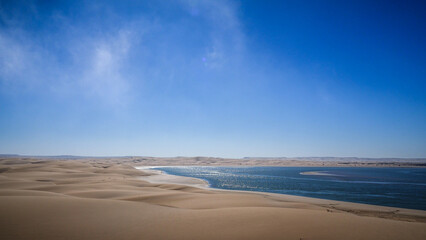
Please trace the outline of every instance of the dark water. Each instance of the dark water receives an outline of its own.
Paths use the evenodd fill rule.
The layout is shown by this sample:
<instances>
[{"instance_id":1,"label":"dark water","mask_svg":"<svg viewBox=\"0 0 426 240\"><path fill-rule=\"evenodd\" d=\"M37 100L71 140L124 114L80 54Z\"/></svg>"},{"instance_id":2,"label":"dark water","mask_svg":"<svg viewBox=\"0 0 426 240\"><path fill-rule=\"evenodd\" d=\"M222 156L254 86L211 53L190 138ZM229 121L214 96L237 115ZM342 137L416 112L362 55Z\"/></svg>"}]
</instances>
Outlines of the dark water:
<instances>
[{"instance_id":1,"label":"dark water","mask_svg":"<svg viewBox=\"0 0 426 240\"><path fill-rule=\"evenodd\" d=\"M311 197L370 204L406 208L426 210L426 168L342 168L308 167L161 167L156 169L161 170L169 174L199 178L208 181L211 187L223 189L256 191L287 194ZM327 175L304 175L300 173L313 171Z\"/></svg>"}]
</instances>

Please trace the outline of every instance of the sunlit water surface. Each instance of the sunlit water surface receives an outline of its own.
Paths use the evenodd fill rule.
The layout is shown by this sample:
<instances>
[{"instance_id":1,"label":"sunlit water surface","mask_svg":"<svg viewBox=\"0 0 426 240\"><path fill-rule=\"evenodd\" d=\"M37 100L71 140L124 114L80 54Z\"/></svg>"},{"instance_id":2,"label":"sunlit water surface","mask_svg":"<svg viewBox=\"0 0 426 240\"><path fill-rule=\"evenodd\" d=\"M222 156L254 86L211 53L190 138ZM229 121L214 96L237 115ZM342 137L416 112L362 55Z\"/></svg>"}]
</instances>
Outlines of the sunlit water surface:
<instances>
[{"instance_id":1,"label":"sunlit water surface","mask_svg":"<svg viewBox=\"0 0 426 240\"><path fill-rule=\"evenodd\" d=\"M426 168L343 168L321 167L204 167L192 166L190 167L161 167L155 168L174 175L199 178L209 182L210 187L222 189L255 191L277 193L344 201L407 208L426 210Z\"/></svg>"}]
</instances>

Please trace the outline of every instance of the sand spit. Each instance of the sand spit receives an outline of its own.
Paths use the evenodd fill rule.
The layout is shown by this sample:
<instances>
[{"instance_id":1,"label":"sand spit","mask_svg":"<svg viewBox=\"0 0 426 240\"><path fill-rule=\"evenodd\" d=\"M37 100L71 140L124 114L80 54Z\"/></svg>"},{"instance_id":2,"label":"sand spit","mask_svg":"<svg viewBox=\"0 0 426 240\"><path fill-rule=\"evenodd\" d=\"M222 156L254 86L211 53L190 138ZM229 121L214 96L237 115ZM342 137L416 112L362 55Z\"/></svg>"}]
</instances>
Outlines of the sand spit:
<instances>
[{"instance_id":1,"label":"sand spit","mask_svg":"<svg viewBox=\"0 0 426 240\"><path fill-rule=\"evenodd\" d=\"M326 172L320 171L311 171L307 172L301 172L300 175L309 175L324 176L336 176L335 174L331 174Z\"/></svg>"},{"instance_id":2,"label":"sand spit","mask_svg":"<svg viewBox=\"0 0 426 240\"><path fill-rule=\"evenodd\" d=\"M269 194L213 190L169 183L189 184L182 179L158 177L158 173L135 169L134 166L142 165L132 159L80 159L64 160L25 158L0 158L0 239L302 239L426 239L426 212L422 211L373 206L274 194ZM203 187L203 181L189 182ZM155 165L164 165L159 162Z\"/></svg>"}]
</instances>

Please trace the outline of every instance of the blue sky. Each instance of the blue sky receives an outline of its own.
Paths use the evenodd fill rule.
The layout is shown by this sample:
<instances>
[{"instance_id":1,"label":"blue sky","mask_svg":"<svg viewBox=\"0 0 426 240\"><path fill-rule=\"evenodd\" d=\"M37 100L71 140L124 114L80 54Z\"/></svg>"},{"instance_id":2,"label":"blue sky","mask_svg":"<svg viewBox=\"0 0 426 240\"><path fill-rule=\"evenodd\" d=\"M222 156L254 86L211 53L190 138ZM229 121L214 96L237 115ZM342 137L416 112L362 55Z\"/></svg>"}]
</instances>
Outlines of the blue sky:
<instances>
[{"instance_id":1,"label":"blue sky","mask_svg":"<svg viewBox=\"0 0 426 240\"><path fill-rule=\"evenodd\" d=\"M44 155L70 154L77 155L210 156L226 157L274 156L426 157L426 4L421 1L213 1L176 0L172 1L0 1L0 153Z\"/></svg>"}]
</instances>

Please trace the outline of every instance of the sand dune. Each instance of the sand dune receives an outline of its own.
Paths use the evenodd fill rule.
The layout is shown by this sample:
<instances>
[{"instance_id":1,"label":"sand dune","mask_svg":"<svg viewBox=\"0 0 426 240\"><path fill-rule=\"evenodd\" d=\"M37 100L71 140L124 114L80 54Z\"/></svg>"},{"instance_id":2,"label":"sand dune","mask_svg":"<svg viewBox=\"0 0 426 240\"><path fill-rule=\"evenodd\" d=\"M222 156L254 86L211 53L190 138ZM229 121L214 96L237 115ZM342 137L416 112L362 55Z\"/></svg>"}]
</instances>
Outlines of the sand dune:
<instances>
[{"instance_id":1,"label":"sand dune","mask_svg":"<svg viewBox=\"0 0 426 240\"><path fill-rule=\"evenodd\" d=\"M187 183L202 186L202 182L193 179L188 182L184 179L166 179L162 176L148 177L152 173L148 171L143 172L133 167L139 163L132 160L115 159L47 160L30 158L0 159L0 239L298 239L426 239L426 211L410 210L340 202L282 195L212 190L185 185L176 185L169 182Z\"/></svg>"}]
</instances>

